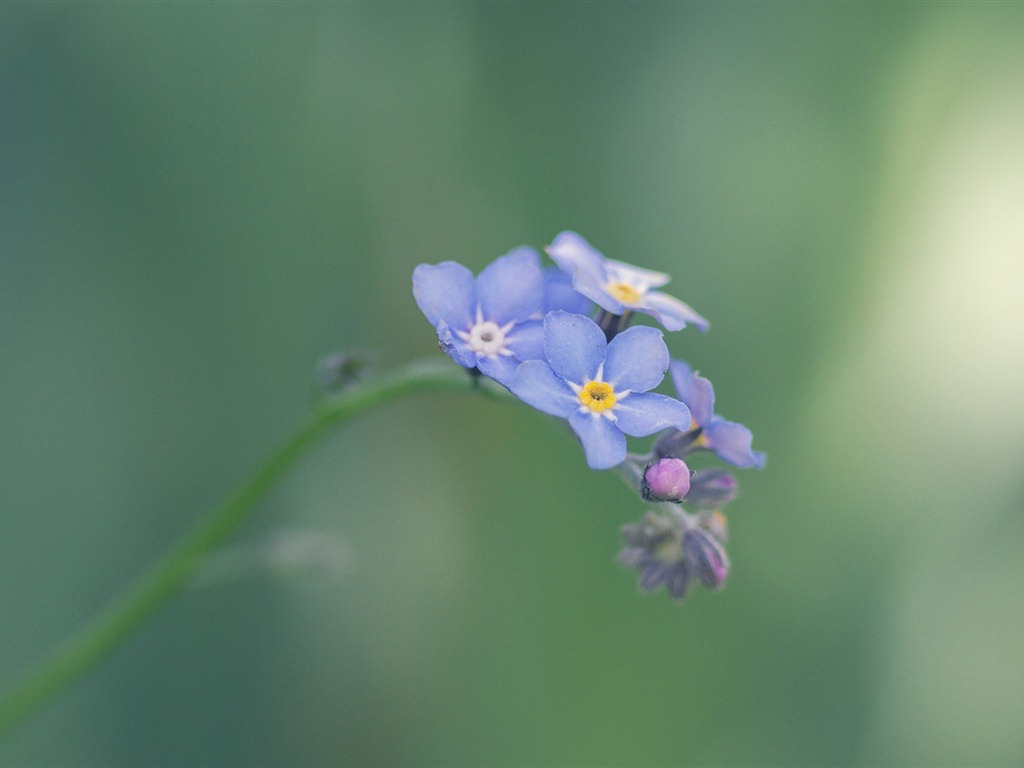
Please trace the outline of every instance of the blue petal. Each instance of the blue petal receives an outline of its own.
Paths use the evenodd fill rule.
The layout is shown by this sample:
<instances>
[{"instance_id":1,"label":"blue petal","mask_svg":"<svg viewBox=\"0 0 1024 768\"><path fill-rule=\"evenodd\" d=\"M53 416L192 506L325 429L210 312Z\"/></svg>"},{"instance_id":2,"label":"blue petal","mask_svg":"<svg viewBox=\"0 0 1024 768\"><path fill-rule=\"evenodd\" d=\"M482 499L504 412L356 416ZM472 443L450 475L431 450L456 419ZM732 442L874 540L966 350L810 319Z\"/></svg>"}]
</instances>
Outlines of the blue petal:
<instances>
[{"instance_id":1,"label":"blue petal","mask_svg":"<svg viewBox=\"0 0 1024 768\"><path fill-rule=\"evenodd\" d=\"M593 303L585 296L575 290L569 275L563 272L557 267L548 267L543 270L544 286L544 298L542 304L542 313L559 310L577 314L589 315L593 309Z\"/></svg>"},{"instance_id":2,"label":"blue petal","mask_svg":"<svg viewBox=\"0 0 1024 768\"><path fill-rule=\"evenodd\" d=\"M679 399L689 406L691 413L691 417L696 425L703 426L709 423L713 415L714 395L712 384L709 380L694 373L687 363L680 361L673 361L670 366L670 373Z\"/></svg>"},{"instance_id":3,"label":"blue petal","mask_svg":"<svg viewBox=\"0 0 1024 768\"><path fill-rule=\"evenodd\" d=\"M702 332L707 331L710 323L686 304L672 296L658 291L651 291L645 294L643 308L639 310L654 316L669 331L681 330L688 324L694 325Z\"/></svg>"},{"instance_id":4,"label":"blue petal","mask_svg":"<svg viewBox=\"0 0 1024 768\"><path fill-rule=\"evenodd\" d=\"M513 357L497 355L499 356L478 356L477 366L481 373L506 387L508 387L514 376L519 365L520 361Z\"/></svg>"},{"instance_id":5,"label":"blue petal","mask_svg":"<svg viewBox=\"0 0 1024 768\"><path fill-rule=\"evenodd\" d=\"M589 413L583 413L576 409L569 418L569 424L580 439L584 450L587 463L593 469L609 469L620 464L625 460L627 449L625 436L611 420Z\"/></svg>"},{"instance_id":6,"label":"blue petal","mask_svg":"<svg viewBox=\"0 0 1024 768\"><path fill-rule=\"evenodd\" d=\"M610 383L615 390L628 389L637 392L644 392L657 386L662 380L669 365L669 352L663 340L663 334L657 329L647 326L634 326L618 334L608 343L604 374L604 380Z\"/></svg>"},{"instance_id":7,"label":"blue petal","mask_svg":"<svg viewBox=\"0 0 1024 768\"><path fill-rule=\"evenodd\" d=\"M580 403L576 396L564 381L553 372L547 363L538 360L525 362L519 365L508 388L523 401L537 409L552 415L566 418L573 412L578 410Z\"/></svg>"},{"instance_id":8,"label":"blue petal","mask_svg":"<svg viewBox=\"0 0 1024 768\"><path fill-rule=\"evenodd\" d=\"M476 306L476 291L474 277L468 268L453 261L446 261L436 265L422 264L416 267L413 273L413 291L416 302L431 324L436 327L441 320L445 321L451 327L462 330L468 329L473 323Z\"/></svg>"},{"instance_id":9,"label":"blue petal","mask_svg":"<svg viewBox=\"0 0 1024 768\"><path fill-rule=\"evenodd\" d=\"M466 368L472 368L477 366L477 355L460 339L454 335L448 325L443 320L438 323L436 330L438 335L439 347L457 363Z\"/></svg>"},{"instance_id":10,"label":"blue petal","mask_svg":"<svg viewBox=\"0 0 1024 768\"><path fill-rule=\"evenodd\" d=\"M605 352L607 344L604 334L592 320L583 316L558 311L547 314L544 321L545 333L545 356L553 371L563 378L576 384L580 384L593 379L601 366L605 361Z\"/></svg>"},{"instance_id":11,"label":"blue petal","mask_svg":"<svg viewBox=\"0 0 1024 768\"><path fill-rule=\"evenodd\" d=\"M531 248L523 246L497 259L485 268L479 275L476 282L477 296L484 318L502 325L512 321L525 320L540 308L543 297L543 279L539 264L538 254Z\"/></svg>"},{"instance_id":12,"label":"blue petal","mask_svg":"<svg viewBox=\"0 0 1024 768\"><path fill-rule=\"evenodd\" d=\"M534 360L544 360L544 324L539 320L529 320L515 325L506 336L506 345L514 354L519 361Z\"/></svg>"},{"instance_id":13,"label":"blue petal","mask_svg":"<svg viewBox=\"0 0 1024 768\"><path fill-rule=\"evenodd\" d=\"M744 468L752 467L763 468L766 456L763 452L751 450L752 434L748 427L716 417L704 429L703 435L706 440L708 448L714 451L720 459L737 467Z\"/></svg>"},{"instance_id":14,"label":"blue petal","mask_svg":"<svg viewBox=\"0 0 1024 768\"><path fill-rule=\"evenodd\" d=\"M590 280L602 284L606 281L606 275L604 267L604 256L592 246L581 236L575 232L565 231L557 236L545 250L556 264L565 272L571 276L574 272L585 276Z\"/></svg>"},{"instance_id":15,"label":"blue petal","mask_svg":"<svg viewBox=\"0 0 1024 768\"><path fill-rule=\"evenodd\" d=\"M617 419L616 424L626 434L637 437L646 436L672 427L682 430L688 429L690 424L690 411L684 403L664 395L655 393L634 393L617 400L613 411Z\"/></svg>"},{"instance_id":16,"label":"blue petal","mask_svg":"<svg viewBox=\"0 0 1024 768\"><path fill-rule=\"evenodd\" d=\"M554 262L567 274L571 276L573 286L577 291L608 311L617 314L622 314L625 310L624 305L614 297L607 293L605 287L609 279L604 266L606 258L583 238L575 232L566 231L559 234L546 250Z\"/></svg>"}]
</instances>

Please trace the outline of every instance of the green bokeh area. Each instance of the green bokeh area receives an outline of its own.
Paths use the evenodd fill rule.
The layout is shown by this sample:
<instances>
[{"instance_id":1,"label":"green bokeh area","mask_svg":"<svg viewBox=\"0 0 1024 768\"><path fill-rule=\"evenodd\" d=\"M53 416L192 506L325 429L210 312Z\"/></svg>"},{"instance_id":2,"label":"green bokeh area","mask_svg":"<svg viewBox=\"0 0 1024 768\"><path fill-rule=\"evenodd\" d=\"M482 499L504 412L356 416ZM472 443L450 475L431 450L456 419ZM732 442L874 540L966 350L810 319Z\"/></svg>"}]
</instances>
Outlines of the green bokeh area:
<instances>
[{"instance_id":1,"label":"green bokeh area","mask_svg":"<svg viewBox=\"0 0 1024 768\"><path fill-rule=\"evenodd\" d=\"M1016 4L390 3L229 4L29 3L0 6L0 580L0 687L57 646L234 489L309 415L315 361L338 349L376 349L385 368L441 352L409 292L413 267L453 258L476 270L520 243L541 247L563 229L579 231L608 256L673 274L670 290L711 320L711 331L670 334L668 346L714 381L720 412L751 427L769 468L740 473L741 497L729 507L732 572L722 594L698 591L683 605L635 591L635 575L616 564L620 527L641 517L645 506L613 473L591 472L564 427L522 405L451 393L415 396L362 417L331 437L268 497L238 537L211 558L201 577L107 662L0 743L0 765L561 765L1019 765L1024 763L1024 483L1024 7Z\"/></svg>"}]
</instances>

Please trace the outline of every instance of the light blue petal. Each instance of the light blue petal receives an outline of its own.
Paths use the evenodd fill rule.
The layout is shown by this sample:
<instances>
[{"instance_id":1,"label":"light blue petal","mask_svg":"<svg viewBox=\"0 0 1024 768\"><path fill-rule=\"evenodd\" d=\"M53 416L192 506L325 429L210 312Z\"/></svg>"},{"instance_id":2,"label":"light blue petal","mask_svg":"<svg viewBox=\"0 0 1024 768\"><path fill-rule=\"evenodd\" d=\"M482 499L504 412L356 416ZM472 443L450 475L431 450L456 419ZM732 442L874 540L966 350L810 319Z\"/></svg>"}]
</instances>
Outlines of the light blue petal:
<instances>
[{"instance_id":1,"label":"light blue petal","mask_svg":"<svg viewBox=\"0 0 1024 768\"><path fill-rule=\"evenodd\" d=\"M544 319L545 335L545 356L553 371L563 378L575 384L581 384L594 378L598 370L605 361L606 340L603 332L593 321L584 316L557 311L548 314Z\"/></svg>"},{"instance_id":2,"label":"light blue petal","mask_svg":"<svg viewBox=\"0 0 1024 768\"><path fill-rule=\"evenodd\" d=\"M710 381L694 373L687 363L678 360L672 362L670 366L670 374L679 399L689 406L691 413L691 417L696 425L703 426L710 422L713 414L714 398L713 388Z\"/></svg>"},{"instance_id":3,"label":"light blue petal","mask_svg":"<svg viewBox=\"0 0 1024 768\"><path fill-rule=\"evenodd\" d=\"M440 348L462 367L472 368L477 366L477 355L463 341L453 334L448 325L442 320L438 324L436 329Z\"/></svg>"},{"instance_id":4,"label":"light blue petal","mask_svg":"<svg viewBox=\"0 0 1024 768\"><path fill-rule=\"evenodd\" d=\"M710 323L686 304L672 296L658 291L651 291L645 294L643 308L638 309L655 317L667 330L672 331L680 330L688 324L692 324L703 332L708 330Z\"/></svg>"},{"instance_id":5,"label":"light blue petal","mask_svg":"<svg viewBox=\"0 0 1024 768\"><path fill-rule=\"evenodd\" d=\"M506 336L506 345L514 354L519 361L534 360L544 360L544 326L541 320L529 320L515 325Z\"/></svg>"},{"instance_id":6,"label":"light blue petal","mask_svg":"<svg viewBox=\"0 0 1024 768\"><path fill-rule=\"evenodd\" d=\"M752 434L748 427L716 417L704 429L703 433L709 449L714 451L717 456L722 460L737 467L744 468L752 467L763 468L766 458L763 452L751 450Z\"/></svg>"},{"instance_id":7,"label":"light blue petal","mask_svg":"<svg viewBox=\"0 0 1024 768\"><path fill-rule=\"evenodd\" d=\"M580 439L584 450L587 463L593 469L609 469L620 464L625 460L627 449L625 437L615 424L605 418L589 413L582 413L577 409L569 418L569 424Z\"/></svg>"},{"instance_id":8,"label":"light blue petal","mask_svg":"<svg viewBox=\"0 0 1024 768\"><path fill-rule=\"evenodd\" d=\"M662 380L669 365L669 353L660 330L647 326L633 326L615 336L608 344L604 372L604 380L610 383L616 391L627 389L637 392L644 392L657 386Z\"/></svg>"},{"instance_id":9,"label":"light blue petal","mask_svg":"<svg viewBox=\"0 0 1024 768\"><path fill-rule=\"evenodd\" d=\"M542 304L542 313L558 310L589 316L593 309L593 302L573 288L571 277L556 267L548 267L543 270L544 286L544 298Z\"/></svg>"},{"instance_id":10,"label":"light blue petal","mask_svg":"<svg viewBox=\"0 0 1024 768\"><path fill-rule=\"evenodd\" d=\"M637 437L647 436L669 428L684 430L688 429L690 424L690 412L685 404L665 395L649 393L632 393L626 397L618 399L613 409L619 429L626 434Z\"/></svg>"},{"instance_id":11,"label":"light blue petal","mask_svg":"<svg viewBox=\"0 0 1024 768\"><path fill-rule=\"evenodd\" d=\"M481 373L508 388L521 362L513 357L497 355L499 356L478 356L477 366Z\"/></svg>"},{"instance_id":12,"label":"light blue petal","mask_svg":"<svg viewBox=\"0 0 1024 768\"><path fill-rule=\"evenodd\" d=\"M604 267L605 257L576 232L567 231L559 234L546 250L554 262L567 274L571 276L573 288L608 311L617 314L622 314L625 310L623 304L614 297L607 293L605 287L608 282L608 276Z\"/></svg>"},{"instance_id":13,"label":"light blue petal","mask_svg":"<svg viewBox=\"0 0 1024 768\"><path fill-rule=\"evenodd\" d=\"M557 236L545 250L556 264L567 274L579 273L586 276L588 280L601 284L606 281L603 255L592 246L579 234L569 231L564 231Z\"/></svg>"},{"instance_id":14,"label":"light blue petal","mask_svg":"<svg viewBox=\"0 0 1024 768\"><path fill-rule=\"evenodd\" d=\"M440 321L445 321L450 327L462 330L468 329L473 323L477 301L476 296L475 281L469 269L453 261L446 261L436 265L422 264L416 267L413 273L413 294L418 305L432 325L437 326Z\"/></svg>"},{"instance_id":15,"label":"light blue petal","mask_svg":"<svg viewBox=\"0 0 1024 768\"><path fill-rule=\"evenodd\" d=\"M553 372L548 364L542 361L537 360L525 362L519 365L508 388L523 401L537 409L552 415L566 418L574 411L578 410L580 403L576 396L564 381Z\"/></svg>"},{"instance_id":16,"label":"light blue petal","mask_svg":"<svg viewBox=\"0 0 1024 768\"><path fill-rule=\"evenodd\" d=\"M509 322L524 320L539 310L543 297L543 279L539 263L539 257L535 250L526 246L515 249L495 260L480 273L476 281L477 296L484 319L503 325Z\"/></svg>"}]
</instances>

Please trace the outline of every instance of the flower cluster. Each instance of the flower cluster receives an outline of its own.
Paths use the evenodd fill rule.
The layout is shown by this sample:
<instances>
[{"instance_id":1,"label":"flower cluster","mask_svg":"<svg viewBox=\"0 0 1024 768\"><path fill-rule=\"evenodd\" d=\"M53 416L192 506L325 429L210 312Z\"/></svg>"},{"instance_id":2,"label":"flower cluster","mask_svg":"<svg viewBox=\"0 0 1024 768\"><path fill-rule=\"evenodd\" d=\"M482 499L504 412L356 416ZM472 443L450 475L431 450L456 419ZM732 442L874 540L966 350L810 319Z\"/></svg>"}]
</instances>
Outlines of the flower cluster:
<instances>
[{"instance_id":1,"label":"flower cluster","mask_svg":"<svg viewBox=\"0 0 1024 768\"><path fill-rule=\"evenodd\" d=\"M545 250L556 266L542 267L538 252L524 245L500 257L476 275L456 261L418 265L413 274L413 293L419 307L435 329L440 348L460 366L496 381L524 402L545 413L564 419L581 443L587 464L594 469L617 469L644 498L662 511L649 511L640 523L623 528L626 544L619 561L639 570L639 589L649 591L663 585L676 600L684 598L694 578L713 590L722 587L730 565L724 549L726 526L721 507L736 495L736 480L721 468L689 469L695 453L707 451L735 467L763 467L765 454L751 449L751 431L714 413L713 386L681 360L672 360L661 330L647 325L629 325L637 313L650 316L669 332L691 325L705 332L710 324L687 304L658 290L670 281L667 275L606 258L577 233L563 231ZM630 454L626 438L659 435L649 454ZM668 373L675 389L675 396L654 392Z\"/></svg>"}]
</instances>

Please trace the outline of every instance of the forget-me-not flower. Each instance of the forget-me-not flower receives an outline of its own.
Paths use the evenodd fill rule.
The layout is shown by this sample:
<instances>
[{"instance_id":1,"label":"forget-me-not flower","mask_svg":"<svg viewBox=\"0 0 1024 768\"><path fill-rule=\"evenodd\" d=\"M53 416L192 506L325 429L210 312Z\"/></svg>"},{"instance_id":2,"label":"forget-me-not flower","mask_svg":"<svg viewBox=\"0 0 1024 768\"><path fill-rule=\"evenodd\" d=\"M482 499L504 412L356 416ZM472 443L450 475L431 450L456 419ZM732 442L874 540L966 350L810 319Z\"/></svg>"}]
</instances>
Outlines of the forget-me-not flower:
<instances>
[{"instance_id":1,"label":"forget-me-not flower","mask_svg":"<svg viewBox=\"0 0 1024 768\"><path fill-rule=\"evenodd\" d=\"M709 322L685 303L656 289L668 283L670 279L667 274L643 269L605 257L576 232L566 231L559 234L546 250L552 259L563 271L570 275L575 289L613 315L622 315L631 311L651 315L667 330L676 331L690 324L705 332L709 326Z\"/></svg>"},{"instance_id":2,"label":"forget-me-not flower","mask_svg":"<svg viewBox=\"0 0 1024 768\"><path fill-rule=\"evenodd\" d=\"M508 387L516 396L541 411L566 419L581 441L588 465L595 469L608 469L624 462L627 451L625 435L646 436L668 428L684 429L690 424L690 412L686 405L665 395L648 392L662 381L669 362L669 354L659 330L644 326L630 327L608 342L597 324L582 315L557 311L547 314L544 320L544 359L522 362Z\"/></svg>"},{"instance_id":3,"label":"forget-me-not flower","mask_svg":"<svg viewBox=\"0 0 1024 768\"><path fill-rule=\"evenodd\" d=\"M714 391L710 381L694 372L687 363L675 359L670 366L670 374L680 400L689 406L692 419L689 431L693 433L692 448L711 450L722 460L737 467L746 468L753 467L762 468L765 463L765 453L752 450L752 432L741 424L728 421L714 413Z\"/></svg>"},{"instance_id":4,"label":"forget-me-not flower","mask_svg":"<svg viewBox=\"0 0 1024 768\"><path fill-rule=\"evenodd\" d=\"M469 369L476 369L507 387L521 361L541 358L543 354L543 323L534 317L541 307L544 294L544 283L537 253L532 248L520 247L495 260L475 278L468 268L453 261L446 261L436 265L420 264L413 272L413 293L418 305L436 330L441 348L460 365Z\"/></svg>"}]
</instances>

